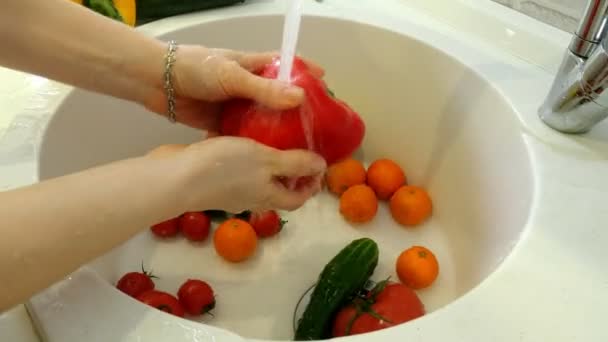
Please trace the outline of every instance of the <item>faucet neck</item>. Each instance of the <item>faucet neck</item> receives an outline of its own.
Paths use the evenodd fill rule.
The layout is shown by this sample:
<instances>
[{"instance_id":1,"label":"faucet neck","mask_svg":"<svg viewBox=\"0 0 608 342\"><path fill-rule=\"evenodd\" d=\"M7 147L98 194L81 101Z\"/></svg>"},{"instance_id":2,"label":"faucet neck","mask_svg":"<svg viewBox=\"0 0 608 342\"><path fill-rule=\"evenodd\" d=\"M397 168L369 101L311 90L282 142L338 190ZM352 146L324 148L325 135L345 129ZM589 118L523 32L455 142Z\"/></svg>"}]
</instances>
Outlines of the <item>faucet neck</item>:
<instances>
[{"instance_id":1,"label":"faucet neck","mask_svg":"<svg viewBox=\"0 0 608 342\"><path fill-rule=\"evenodd\" d=\"M608 117L608 88L608 43L604 39L608 31L607 23L608 19L608 0L589 0L587 7L568 49L565 53L562 63L551 88L545 100L538 113L543 122L552 128L564 133L585 133L598 123Z\"/></svg>"},{"instance_id":2,"label":"faucet neck","mask_svg":"<svg viewBox=\"0 0 608 342\"><path fill-rule=\"evenodd\" d=\"M608 0L589 0L586 8L571 42L569 48L572 53L584 59L588 58L605 36L608 29L607 25L608 15Z\"/></svg>"}]
</instances>

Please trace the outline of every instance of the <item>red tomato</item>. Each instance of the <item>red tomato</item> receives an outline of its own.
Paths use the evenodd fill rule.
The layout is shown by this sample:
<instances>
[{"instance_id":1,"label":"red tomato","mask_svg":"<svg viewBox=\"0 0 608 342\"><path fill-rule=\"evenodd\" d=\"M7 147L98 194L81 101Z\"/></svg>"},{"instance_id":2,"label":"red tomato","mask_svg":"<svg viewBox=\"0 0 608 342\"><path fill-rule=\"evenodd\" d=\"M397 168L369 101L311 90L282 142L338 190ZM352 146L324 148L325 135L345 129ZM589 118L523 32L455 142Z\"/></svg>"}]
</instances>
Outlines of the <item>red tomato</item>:
<instances>
[{"instance_id":1,"label":"red tomato","mask_svg":"<svg viewBox=\"0 0 608 342\"><path fill-rule=\"evenodd\" d=\"M181 216L179 223L179 227L188 240L193 241L204 241L209 235L211 222L209 217L205 214L200 212L188 212Z\"/></svg>"},{"instance_id":2,"label":"red tomato","mask_svg":"<svg viewBox=\"0 0 608 342\"><path fill-rule=\"evenodd\" d=\"M121 291L126 294L132 297L136 297L142 293L154 289L155 285L152 279L151 280L152 276L145 272L129 272L122 276L117 283L116 287Z\"/></svg>"},{"instance_id":3,"label":"red tomato","mask_svg":"<svg viewBox=\"0 0 608 342\"><path fill-rule=\"evenodd\" d=\"M209 284L203 281L194 279L189 279L181 286L178 292L178 297L181 304L190 315L199 315L207 313L214 308L216 303L213 291Z\"/></svg>"},{"instance_id":4,"label":"red tomato","mask_svg":"<svg viewBox=\"0 0 608 342\"><path fill-rule=\"evenodd\" d=\"M357 317L357 313L356 304L352 304L339 311L335 318L332 333L334 337L360 334L378 330L401 324L422 316L425 314L424 306L414 291L405 285L397 283L389 283L375 298L367 309Z\"/></svg>"},{"instance_id":5,"label":"red tomato","mask_svg":"<svg viewBox=\"0 0 608 342\"><path fill-rule=\"evenodd\" d=\"M153 307L157 309L174 315L180 317L184 317L185 313L183 306L180 303L177 298L170 294L162 291L155 290L151 290L143 293L136 298L143 303Z\"/></svg>"},{"instance_id":6,"label":"red tomato","mask_svg":"<svg viewBox=\"0 0 608 342\"><path fill-rule=\"evenodd\" d=\"M179 216L159 223L151 227L151 231L157 236L163 238L172 237L177 235L179 231Z\"/></svg>"},{"instance_id":7,"label":"red tomato","mask_svg":"<svg viewBox=\"0 0 608 342\"><path fill-rule=\"evenodd\" d=\"M276 211L272 210L268 210L260 213L251 213L249 221L259 237L269 237L276 234L281 231L284 225L287 221L283 220Z\"/></svg>"},{"instance_id":8,"label":"red tomato","mask_svg":"<svg viewBox=\"0 0 608 342\"><path fill-rule=\"evenodd\" d=\"M228 101L224 104L220 116L220 130L222 135L233 135L247 137L278 149L309 149L318 153L326 159L327 163L331 164L343 158L350 156L361 145L365 132L365 126L360 116L345 103L332 95L324 81L312 74L304 62L299 58L294 59L291 79L293 84L299 86L305 91L306 99L302 105L295 108L277 112L246 99L236 99ZM273 79L277 77L280 65L278 57L257 73L263 77Z\"/></svg>"}]
</instances>

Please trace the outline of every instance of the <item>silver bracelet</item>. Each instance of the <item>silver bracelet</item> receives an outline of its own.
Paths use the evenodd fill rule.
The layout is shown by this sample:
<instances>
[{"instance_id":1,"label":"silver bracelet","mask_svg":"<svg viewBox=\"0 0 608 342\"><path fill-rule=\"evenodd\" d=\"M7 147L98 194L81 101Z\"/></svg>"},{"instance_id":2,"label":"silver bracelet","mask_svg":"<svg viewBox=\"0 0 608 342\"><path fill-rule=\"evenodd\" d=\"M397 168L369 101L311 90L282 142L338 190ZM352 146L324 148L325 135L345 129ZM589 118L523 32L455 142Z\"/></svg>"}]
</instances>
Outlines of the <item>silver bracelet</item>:
<instances>
[{"instance_id":1,"label":"silver bracelet","mask_svg":"<svg viewBox=\"0 0 608 342\"><path fill-rule=\"evenodd\" d=\"M175 103L175 94L172 82L172 69L175 62L175 54L177 49L177 45L175 41L171 40L168 44L168 49L165 58L164 81L164 88L166 93L168 104L167 115L170 122L174 123L176 122Z\"/></svg>"}]
</instances>

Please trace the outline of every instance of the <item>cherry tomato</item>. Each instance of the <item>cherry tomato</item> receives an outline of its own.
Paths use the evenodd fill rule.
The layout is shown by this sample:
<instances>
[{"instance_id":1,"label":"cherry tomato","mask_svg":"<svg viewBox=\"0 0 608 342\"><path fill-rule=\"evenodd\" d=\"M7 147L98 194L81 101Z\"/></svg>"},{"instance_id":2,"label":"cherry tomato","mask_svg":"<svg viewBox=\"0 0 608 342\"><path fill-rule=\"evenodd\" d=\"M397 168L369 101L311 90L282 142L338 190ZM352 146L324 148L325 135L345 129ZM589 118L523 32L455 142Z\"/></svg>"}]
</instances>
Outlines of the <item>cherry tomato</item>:
<instances>
[{"instance_id":1,"label":"cherry tomato","mask_svg":"<svg viewBox=\"0 0 608 342\"><path fill-rule=\"evenodd\" d=\"M334 337L353 335L365 333L382 329L407 322L416 318L423 316L425 312L424 306L414 291L405 285L397 283L388 283L385 288L378 293L374 298L369 298L367 303L363 300L358 300L340 310L335 318L332 333ZM360 314L357 313L357 305L364 311Z\"/></svg>"},{"instance_id":2,"label":"cherry tomato","mask_svg":"<svg viewBox=\"0 0 608 342\"><path fill-rule=\"evenodd\" d=\"M274 235L280 232L287 221L283 220L276 211L272 210L268 210L260 213L251 213L249 218L249 222L256 232L259 237L269 237Z\"/></svg>"},{"instance_id":3,"label":"cherry tomato","mask_svg":"<svg viewBox=\"0 0 608 342\"><path fill-rule=\"evenodd\" d=\"M178 297L180 302L188 314L193 315L199 315L207 313L214 308L216 303L213 291L209 284L203 281L195 279L189 279L181 286L178 292Z\"/></svg>"},{"instance_id":4,"label":"cherry tomato","mask_svg":"<svg viewBox=\"0 0 608 342\"><path fill-rule=\"evenodd\" d=\"M142 293L154 289L155 285L152 279L153 276L142 270L142 272L131 272L127 273L121 277L117 283L116 287L121 291L126 294L134 298L138 296Z\"/></svg>"},{"instance_id":5,"label":"cherry tomato","mask_svg":"<svg viewBox=\"0 0 608 342\"><path fill-rule=\"evenodd\" d=\"M155 290L151 290L143 293L136 298L141 302L157 309L174 315L180 317L184 317L185 313L183 306L180 303L177 298L170 294L162 291Z\"/></svg>"},{"instance_id":6,"label":"cherry tomato","mask_svg":"<svg viewBox=\"0 0 608 342\"><path fill-rule=\"evenodd\" d=\"M151 231L157 236L162 238L166 238L176 236L179 231L179 216L159 223L151 227Z\"/></svg>"},{"instance_id":7,"label":"cherry tomato","mask_svg":"<svg viewBox=\"0 0 608 342\"><path fill-rule=\"evenodd\" d=\"M199 212L188 212L180 217L179 222L179 227L188 240L193 241L204 241L209 235L211 222L209 216L203 213Z\"/></svg>"}]
</instances>

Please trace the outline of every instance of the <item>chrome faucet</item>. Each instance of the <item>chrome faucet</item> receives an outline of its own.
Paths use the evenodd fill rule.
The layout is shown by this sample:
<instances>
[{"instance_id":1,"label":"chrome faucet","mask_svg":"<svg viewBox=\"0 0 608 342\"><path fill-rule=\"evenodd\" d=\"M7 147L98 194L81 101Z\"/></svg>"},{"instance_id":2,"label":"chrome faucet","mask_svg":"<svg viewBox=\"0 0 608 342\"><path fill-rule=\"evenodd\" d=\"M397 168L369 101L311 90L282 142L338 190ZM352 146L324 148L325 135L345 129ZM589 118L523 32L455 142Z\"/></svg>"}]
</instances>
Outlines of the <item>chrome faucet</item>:
<instances>
[{"instance_id":1,"label":"chrome faucet","mask_svg":"<svg viewBox=\"0 0 608 342\"><path fill-rule=\"evenodd\" d=\"M545 101L539 110L539 115L542 121L555 130L566 133L585 133L608 116L608 91L604 91L608 86L608 43L605 38L608 31L608 0L589 0L586 10L563 58L562 63Z\"/></svg>"}]
</instances>

